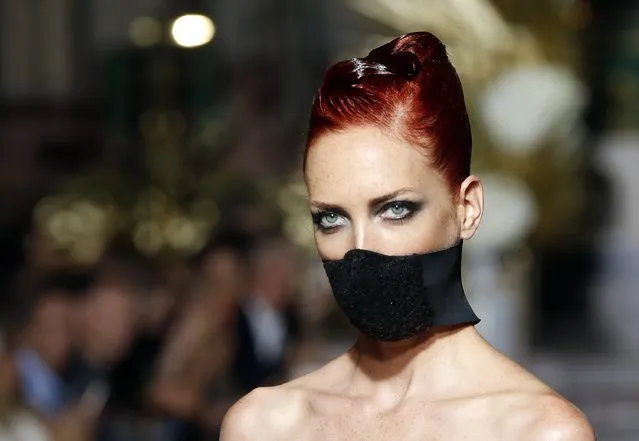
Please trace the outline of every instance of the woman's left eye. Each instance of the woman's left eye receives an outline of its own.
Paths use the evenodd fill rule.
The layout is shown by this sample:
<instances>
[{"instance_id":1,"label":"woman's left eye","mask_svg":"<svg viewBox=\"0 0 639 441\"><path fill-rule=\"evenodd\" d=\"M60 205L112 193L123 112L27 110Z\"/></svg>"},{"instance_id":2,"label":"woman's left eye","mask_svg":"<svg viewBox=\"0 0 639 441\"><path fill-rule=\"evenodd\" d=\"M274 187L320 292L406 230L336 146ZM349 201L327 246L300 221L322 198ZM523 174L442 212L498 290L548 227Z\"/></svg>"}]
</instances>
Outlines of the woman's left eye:
<instances>
[{"instance_id":1,"label":"woman's left eye","mask_svg":"<svg viewBox=\"0 0 639 441\"><path fill-rule=\"evenodd\" d=\"M406 217L410 215L413 211L409 205L409 204L402 202L393 202L386 206L382 213L382 217L389 219L401 219Z\"/></svg>"}]
</instances>

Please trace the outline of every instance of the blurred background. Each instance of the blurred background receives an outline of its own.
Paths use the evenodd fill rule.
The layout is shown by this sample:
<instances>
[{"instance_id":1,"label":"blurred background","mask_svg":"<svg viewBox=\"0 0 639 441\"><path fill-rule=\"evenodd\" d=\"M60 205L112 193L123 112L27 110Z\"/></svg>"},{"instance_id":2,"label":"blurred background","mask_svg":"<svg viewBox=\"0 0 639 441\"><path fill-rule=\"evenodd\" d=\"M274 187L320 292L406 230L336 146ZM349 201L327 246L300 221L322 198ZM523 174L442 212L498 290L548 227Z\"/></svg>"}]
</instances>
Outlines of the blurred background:
<instances>
[{"instance_id":1,"label":"blurred background","mask_svg":"<svg viewBox=\"0 0 639 441\"><path fill-rule=\"evenodd\" d=\"M157 440L216 440L222 415L233 402L256 386L280 383L322 365L352 344L354 333L336 307L315 250L300 168L306 123L313 95L326 68L339 59L360 55L402 33L423 29L443 39L463 81L474 132L474 169L486 185L486 215L476 238L466 245L464 277L471 303L483 319L478 329L491 342L579 405L605 441L639 440L639 173L639 4L631 0L295 0L0 0L0 440L22 441Z\"/></svg>"}]
</instances>

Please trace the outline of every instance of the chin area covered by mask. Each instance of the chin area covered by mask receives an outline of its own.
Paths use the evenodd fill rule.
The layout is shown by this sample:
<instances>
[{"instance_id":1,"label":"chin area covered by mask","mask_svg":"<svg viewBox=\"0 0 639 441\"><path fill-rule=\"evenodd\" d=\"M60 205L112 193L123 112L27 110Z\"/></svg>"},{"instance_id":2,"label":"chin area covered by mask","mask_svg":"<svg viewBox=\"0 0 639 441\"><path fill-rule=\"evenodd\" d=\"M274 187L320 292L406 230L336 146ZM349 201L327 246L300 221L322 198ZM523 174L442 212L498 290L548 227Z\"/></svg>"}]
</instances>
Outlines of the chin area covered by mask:
<instances>
[{"instance_id":1,"label":"chin area covered by mask","mask_svg":"<svg viewBox=\"0 0 639 441\"><path fill-rule=\"evenodd\" d=\"M453 247L430 253L405 256L389 256L366 250L352 249L341 260L327 260L323 263L336 300L353 326L369 337L383 341L396 341L413 337L434 326L450 327L465 324L477 324L479 320L468 303L461 281L461 265L462 241Z\"/></svg>"}]
</instances>

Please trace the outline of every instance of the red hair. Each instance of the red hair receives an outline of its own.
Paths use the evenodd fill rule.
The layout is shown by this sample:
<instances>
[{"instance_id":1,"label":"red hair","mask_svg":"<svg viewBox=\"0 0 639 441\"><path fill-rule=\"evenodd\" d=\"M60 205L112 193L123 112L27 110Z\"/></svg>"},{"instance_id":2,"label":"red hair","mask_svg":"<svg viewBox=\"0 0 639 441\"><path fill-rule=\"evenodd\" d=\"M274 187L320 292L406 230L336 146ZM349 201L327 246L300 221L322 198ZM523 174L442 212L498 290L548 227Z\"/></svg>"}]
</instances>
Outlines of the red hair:
<instances>
[{"instance_id":1,"label":"red hair","mask_svg":"<svg viewBox=\"0 0 639 441\"><path fill-rule=\"evenodd\" d=\"M424 152L429 161L444 177L452 189L457 188L470 173L472 142L471 131L460 80L448 57L443 43L431 33L417 32L404 35L372 51L365 58L355 58L339 62L327 71L313 103L304 158L304 169L309 150L315 141L324 134L359 126L375 126L392 133Z\"/></svg>"}]
</instances>

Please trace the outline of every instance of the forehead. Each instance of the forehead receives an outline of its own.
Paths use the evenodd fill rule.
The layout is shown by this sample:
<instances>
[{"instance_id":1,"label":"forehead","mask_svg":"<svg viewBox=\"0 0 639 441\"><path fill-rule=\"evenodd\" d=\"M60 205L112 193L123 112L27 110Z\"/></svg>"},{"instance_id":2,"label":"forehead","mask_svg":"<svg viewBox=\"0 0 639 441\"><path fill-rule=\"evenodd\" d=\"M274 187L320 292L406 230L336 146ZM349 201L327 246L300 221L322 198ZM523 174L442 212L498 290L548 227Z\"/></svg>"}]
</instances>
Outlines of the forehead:
<instances>
[{"instance_id":1,"label":"forehead","mask_svg":"<svg viewBox=\"0 0 639 441\"><path fill-rule=\"evenodd\" d=\"M309 149L306 165L306 177L310 198L328 202L341 196L374 197L403 188L427 188L441 183L437 175L429 165L426 156L419 149L393 137L387 136L379 129L372 127L363 127L327 134L319 138Z\"/></svg>"}]
</instances>

